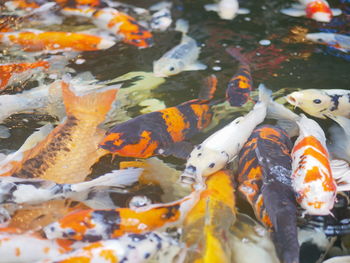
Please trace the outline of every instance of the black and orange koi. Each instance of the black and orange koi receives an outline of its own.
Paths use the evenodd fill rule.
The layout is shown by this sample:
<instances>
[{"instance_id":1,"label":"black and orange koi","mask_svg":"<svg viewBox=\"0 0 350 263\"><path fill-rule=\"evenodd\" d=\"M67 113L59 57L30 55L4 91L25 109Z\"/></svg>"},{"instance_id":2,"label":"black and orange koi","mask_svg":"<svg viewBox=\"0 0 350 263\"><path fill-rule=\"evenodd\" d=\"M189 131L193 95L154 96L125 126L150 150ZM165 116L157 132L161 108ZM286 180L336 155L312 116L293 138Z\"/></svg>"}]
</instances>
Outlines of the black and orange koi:
<instances>
[{"instance_id":1,"label":"black and orange koi","mask_svg":"<svg viewBox=\"0 0 350 263\"><path fill-rule=\"evenodd\" d=\"M180 158L186 158L188 153L193 149L186 141L210 124L212 113L210 110L210 101L216 88L216 81L211 81L214 85L208 89L211 90L201 98L188 101L176 106L142 115L117 125L107 132L106 136L100 144L100 147L120 156L142 158L147 158L151 156L159 154L176 156Z\"/></svg>"},{"instance_id":2,"label":"black and orange koi","mask_svg":"<svg viewBox=\"0 0 350 263\"><path fill-rule=\"evenodd\" d=\"M239 61L239 65L237 73L231 78L228 84L226 91L226 98L231 106L236 106L238 107L243 105L249 100L251 91L253 86L253 82L251 74L251 70L249 65L247 61L239 51L237 48L229 48L225 50L233 57Z\"/></svg>"},{"instance_id":3,"label":"black and orange koi","mask_svg":"<svg viewBox=\"0 0 350 263\"><path fill-rule=\"evenodd\" d=\"M281 129L275 126L268 125L264 125L256 128L239 154L238 178L239 190L245 197L252 206L256 216L272 233L273 240L275 244L277 253L283 263L292 263L299 262L299 247L297 238L296 215L296 203L295 196L291 181L292 167L292 159L290 153L292 148L292 144L287 134Z\"/></svg>"}]
</instances>

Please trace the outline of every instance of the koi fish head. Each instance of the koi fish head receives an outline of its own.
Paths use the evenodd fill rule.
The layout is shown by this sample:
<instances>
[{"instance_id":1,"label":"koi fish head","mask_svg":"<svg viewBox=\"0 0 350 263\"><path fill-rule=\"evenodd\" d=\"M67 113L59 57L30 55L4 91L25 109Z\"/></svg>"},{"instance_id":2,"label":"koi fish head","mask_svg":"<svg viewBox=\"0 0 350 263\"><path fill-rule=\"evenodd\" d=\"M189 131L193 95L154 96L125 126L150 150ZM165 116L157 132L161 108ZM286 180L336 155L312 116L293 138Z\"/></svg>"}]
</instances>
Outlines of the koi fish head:
<instances>
[{"instance_id":1,"label":"koi fish head","mask_svg":"<svg viewBox=\"0 0 350 263\"><path fill-rule=\"evenodd\" d=\"M194 149L189 156L187 161L185 170L181 178L187 178L185 177L193 178L198 181L201 177L205 177L210 175L221 169L226 165L229 160L229 158L226 152L221 152L210 149L201 145L197 145Z\"/></svg>"},{"instance_id":2,"label":"koi fish head","mask_svg":"<svg viewBox=\"0 0 350 263\"><path fill-rule=\"evenodd\" d=\"M317 0L310 3L306 6L306 17L313 19L320 22L330 22L333 16L333 14L327 2L325 1Z\"/></svg>"},{"instance_id":3,"label":"koi fish head","mask_svg":"<svg viewBox=\"0 0 350 263\"><path fill-rule=\"evenodd\" d=\"M221 19L230 20L232 20L236 15L238 11L239 5L238 6L238 1L234 0L223 0L219 2L218 7L218 13Z\"/></svg>"},{"instance_id":4,"label":"koi fish head","mask_svg":"<svg viewBox=\"0 0 350 263\"><path fill-rule=\"evenodd\" d=\"M179 74L184 69L185 65L182 60L177 59L173 59L165 57L163 57L153 63L153 72L156 77L167 77Z\"/></svg>"},{"instance_id":5,"label":"koi fish head","mask_svg":"<svg viewBox=\"0 0 350 263\"><path fill-rule=\"evenodd\" d=\"M311 215L328 215L332 212L329 211L333 208L335 201L336 196L335 192L321 191L323 192L320 192L316 195L311 195L300 193L302 194L297 195L297 200L301 207L306 210L307 213ZM305 188L305 192L307 192L309 188Z\"/></svg>"},{"instance_id":6,"label":"koi fish head","mask_svg":"<svg viewBox=\"0 0 350 263\"><path fill-rule=\"evenodd\" d=\"M315 117L324 119L326 118L323 113L326 113L331 106L331 98L323 93L322 91L314 89L310 89L308 90L298 91L290 94L286 96L287 101L292 105L300 108L307 113Z\"/></svg>"}]
</instances>

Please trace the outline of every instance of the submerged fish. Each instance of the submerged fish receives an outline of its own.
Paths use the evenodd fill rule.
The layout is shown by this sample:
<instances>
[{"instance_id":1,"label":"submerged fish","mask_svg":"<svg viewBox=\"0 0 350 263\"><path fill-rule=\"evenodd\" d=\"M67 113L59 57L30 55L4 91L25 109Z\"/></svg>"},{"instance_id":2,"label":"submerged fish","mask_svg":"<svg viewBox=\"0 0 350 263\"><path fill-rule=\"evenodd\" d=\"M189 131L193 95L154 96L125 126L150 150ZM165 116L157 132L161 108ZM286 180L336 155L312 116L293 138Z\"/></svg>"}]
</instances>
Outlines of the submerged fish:
<instances>
[{"instance_id":1,"label":"submerged fish","mask_svg":"<svg viewBox=\"0 0 350 263\"><path fill-rule=\"evenodd\" d=\"M153 232L148 232L144 234L127 234L115 239L103 240L98 242L94 242L90 244L86 244L80 248L61 256L51 257L51 260L45 260L40 263L46 263L53 262L58 263L81 262L88 263L99 262L120 263L129 262L138 263L147 262L151 259L164 263L171 262L176 254L180 249L179 244L174 240L164 234Z\"/></svg>"},{"instance_id":2,"label":"submerged fish","mask_svg":"<svg viewBox=\"0 0 350 263\"><path fill-rule=\"evenodd\" d=\"M62 238L79 241L86 241L90 242L118 237L128 233L140 234L162 228L180 224L191 208L198 202L200 195L203 190L203 185L202 188L193 192L189 195L175 202L164 204L155 204L134 209L126 208L120 208L108 210L82 210L68 214L58 221L44 227L44 231L48 239Z\"/></svg>"},{"instance_id":3,"label":"submerged fish","mask_svg":"<svg viewBox=\"0 0 350 263\"><path fill-rule=\"evenodd\" d=\"M202 70L206 69L206 65L203 64L197 61L200 51L200 47L198 47L196 41L190 37L186 34L188 30L188 24L183 20L178 20L177 23L178 31L181 31L183 35L180 44L179 44L168 51L160 58L153 62L153 71L156 76L162 77L166 77L176 75L183 71Z\"/></svg>"},{"instance_id":4,"label":"submerged fish","mask_svg":"<svg viewBox=\"0 0 350 263\"><path fill-rule=\"evenodd\" d=\"M305 90L297 91L290 94L286 96L287 101L292 105L300 108L307 113L315 117L319 118L326 119L327 115L338 116L342 116L350 119L350 104L349 100L350 96L350 90L332 89L327 90L317 89L307 89Z\"/></svg>"},{"instance_id":5,"label":"submerged fish","mask_svg":"<svg viewBox=\"0 0 350 263\"><path fill-rule=\"evenodd\" d=\"M225 50L228 52L228 53L239 61L239 65L237 73L231 78L228 84L226 91L226 98L229 102L231 106L239 107L246 103L250 97L250 93L253 87L253 82L250 67L248 63L236 48L229 48Z\"/></svg>"},{"instance_id":6,"label":"submerged fish","mask_svg":"<svg viewBox=\"0 0 350 263\"><path fill-rule=\"evenodd\" d=\"M116 43L112 40L93 35L80 33L68 32L43 31L30 29L31 30L14 32L0 33L0 43L8 46L17 45L21 47L23 51L33 52L34 51L93 51L110 48Z\"/></svg>"},{"instance_id":7,"label":"submerged fish","mask_svg":"<svg viewBox=\"0 0 350 263\"><path fill-rule=\"evenodd\" d=\"M332 47L333 47L341 51L346 53L350 51L350 36L346 35L339 34L333 33L325 33L322 32L318 33L309 33L305 35L306 39L317 43L326 45Z\"/></svg>"},{"instance_id":8,"label":"submerged fish","mask_svg":"<svg viewBox=\"0 0 350 263\"><path fill-rule=\"evenodd\" d=\"M230 234L230 227L235 223L236 214L234 190L231 175L228 171L219 171L206 179L207 190L203 192L197 204L189 212L184 221L182 240L186 243L188 249L186 255L185 262L213 262L230 263L232 255L230 244L226 240Z\"/></svg>"},{"instance_id":9,"label":"submerged fish","mask_svg":"<svg viewBox=\"0 0 350 263\"><path fill-rule=\"evenodd\" d=\"M100 147L109 151L114 154L121 156L141 158L147 158L156 154L169 155L173 155L182 158L186 158L192 146L186 141L203 129L208 126L211 120L212 114L210 110L210 101L217 86L208 87L208 92L200 99L196 99L185 102L177 106L168 108L142 115L117 125L108 131L105 138L100 143Z\"/></svg>"},{"instance_id":10,"label":"submerged fish","mask_svg":"<svg viewBox=\"0 0 350 263\"><path fill-rule=\"evenodd\" d=\"M102 29L106 30L117 36L122 36L124 42L138 47L143 48L149 47L153 45L153 37L151 32L141 25L132 17L124 13L120 12L113 8L104 8L100 9L88 8L68 8L69 7L61 9L64 15L70 15L81 16L91 18L93 23L98 27Z\"/></svg>"},{"instance_id":11,"label":"submerged fish","mask_svg":"<svg viewBox=\"0 0 350 263\"><path fill-rule=\"evenodd\" d=\"M325 0L299 0L299 4L295 4L290 8L282 9L281 11L283 14L295 17L305 16L308 18L310 18L320 22L330 22L333 16L337 16L341 14L342 13L340 9L334 9L330 8L328 2Z\"/></svg>"},{"instance_id":12,"label":"submerged fish","mask_svg":"<svg viewBox=\"0 0 350 263\"><path fill-rule=\"evenodd\" d=\"M186 165L186 167L182 176L182 180L186 181L201 180L201 178L209 175L225 167L225 165L233 160L237 155L243 145L247 140L256 126L264 120L266 115L267 100L269 96L264 89L260 89L259 100L254 107L246 116L237 118L221 129L212 134L193 150L189 156Z\"/></svg>"},{"instance_id":13,"label":"submerged fish","mask_svg":"<svg viewBox=\"0 0 350 263\"><path fill-rule=\"evenodd\" d=\"M281 262L288 263L294 263L299 262L299 246L297 236L296 214L297 210L295 196L291 181L292 169L292 159L290 155L292 147L292 142L284 131L276 126L267 125L257 126L243 147L238 156L238 174L237 178L239 191L243 194L252 207L258 220L264 224L271 232L274 243Z\"/></svg>"},{"instance_id":14,"label":"submerged fish","mask_svg":"<svg viewBox=\"0 0 350 263\"><path fill-rule=\"evenodd\" d=\"M171 24L172 22L170 7L169 8L165 7L164 7L153 14L150 23L150 28L151 26L152 30L161 31L161 32L166 31Z\"/></svg>"},{"instance_id":15,"label":"submerged fish","mask_svg":"<svg viewBox=\"0 0 350 263\"><path fill-rule=\"evenodd\" d=\"M251 12L247 9L243 8L239 8L239 4L237 0L221 0L216 4L208 4L203 7L208 11L213 11L217 12L221 19L230 20L234 19L235 18L237 14L248 14Z\"/></svg>"}]
</instances>

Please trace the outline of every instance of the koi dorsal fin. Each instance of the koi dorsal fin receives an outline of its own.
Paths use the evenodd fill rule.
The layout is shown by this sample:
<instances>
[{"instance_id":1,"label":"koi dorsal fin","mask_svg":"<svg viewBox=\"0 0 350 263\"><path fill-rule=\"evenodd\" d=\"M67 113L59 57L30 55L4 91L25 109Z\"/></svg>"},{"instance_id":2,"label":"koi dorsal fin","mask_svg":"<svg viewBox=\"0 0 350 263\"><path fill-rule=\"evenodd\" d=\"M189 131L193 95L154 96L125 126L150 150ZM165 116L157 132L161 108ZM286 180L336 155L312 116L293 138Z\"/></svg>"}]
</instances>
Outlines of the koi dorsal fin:
<instances>
[{"instance_id":1,"label":"koi dorsal fin","mask_svg":"<svg viewBox=\"0 0 350 263\"><path fill-rule=\"evenodd\" d=\"M204 79L202 88L200 90L198 97L198 99L203 100L211 100L214 96L214 94L217 88L217 81L218 83L217 77L213 74Z\"/></svg>"}]
</instances>

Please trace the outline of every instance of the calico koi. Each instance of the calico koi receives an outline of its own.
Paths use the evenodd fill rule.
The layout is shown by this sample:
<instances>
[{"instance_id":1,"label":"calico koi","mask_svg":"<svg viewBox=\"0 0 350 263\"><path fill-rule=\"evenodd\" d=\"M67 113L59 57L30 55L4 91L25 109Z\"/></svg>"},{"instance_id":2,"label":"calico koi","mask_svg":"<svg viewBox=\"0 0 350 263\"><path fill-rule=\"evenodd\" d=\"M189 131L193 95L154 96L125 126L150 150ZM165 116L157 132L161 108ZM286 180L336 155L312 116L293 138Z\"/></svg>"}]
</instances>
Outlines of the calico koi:
<instances>
[{"instance_id":1,"label":"calico koi","mask_svg":"<svg viewBox=\"0 0 350 263\"><path fill-rule=\"evenodd\" d=\"M115 239L105 240L88 244L86 244L80 248L60 256L55 257L50 260L45 260L40 263L47 263L51 262L60 263L67 263L82 262L86 263L99 262L119 263L126 262L140 263L149 261L149 259L153 259L157 262L171 262L175 255L181 249L177 242L166 235L154 232L148 232L144 234L127 234Z\"/></svg>"},{"instance_id":2,"label":"calico koi","mask_svg":"<svg viewBox=\"0 0 350 263\"><path fill-rule=\"evenodd\" d=\"M337 16L341 14L342 13L340 9L335 9L331 8L326 0L299 0L299 4L295 4L290 8L282 9L281 11L283 14L295 17L305 16L308 18L310 18L320 22L330 22L333 16Z\"/></svg>"},{"instance_id":3,"label":"calico koi","mask_svg":"<svg viewBox=\"0 0 350 263\"><path fill-rule=\"evenodd\" d=\"M255 104L254 108L246 116L237 118L221 129L212 134L199 145L196 146L187 159L186 167L182 176L182 180L190 182L195 181L202 180L202 177L205 177L225 167L226 164L230 162L236 157L244 143L245 143L256 126L264 120L266 115L267 100L269 99L269 95L262 87L259 91L259 102Z\"/></svg>"},{"instance_id":4,"label":"calico koi","mask_svg":"<svg viewBox=\"0 0 350 263\"><path fill-rule=\"evenodd\" d=\"M95 8L69 8L67 7L62 9L62 14L70 16L79 16L91 18L93 23L98 27L102 29L106 30L117 36L122 36L124 43L130 44L138 47L143 48L149 47L153 45L153 38L152 33L142 26L132 17L124 13L120 12L115 9L111 8L93 9Z\"/></svg>"},{"instance_id":5,"label":"calico koi","mask_svg":"<svg viewBox=\"0 0 350 263\"><path fill-rule=\"evenodd\" d=\"M31 30L27 31L22 31L14 32L0 33L0 43L4 44L8 46L15 45L22 47L23 51L31 52L38 51L94 51L109 48L115 44L115 42L111 40L97 36L88 34L68 32L62 32L48 31L46 32L38 30Z\"/></svg>"},{"instance_id":6,"label":"calico koi","mask_svg":"<svg viewBox=\"0 0 350 263\"><path fill-rule=\"evenodd\" d=\"M32 62L33 63L28 62L18 63L4 64L0 64L0 91L4 90L7 87L15 84L19 82L22 82L28 79L34 74L38 71L42 71L46 70L50 68L50 64L48 61L40 60L42 61Z\"/></svg>"},{"instance_id":7,"label":"calico koi","mask_svg":"<svg viewBox=\"0 0 350 263\"><path fill-rule=\"evenodd\" d=\"M137 117L117 125L108 131L105 138L100 143L100 147L114 154L121 156L141 158L147 158L156 154L169 155L173 155L182 158L186 158L188 153L192 147L186 140L187 140L209 125L212 117L209 103L216 89L216 81L212 87L208 87L210 91L201 98L188 101L176 106L153 112L141 115Z\"/></svg>"},{"instance_id":8,"label":"calico koi","mask_svg":"<svg viewBox=\"0 0 350 263\"><path fill-rule=\"evenodd\" d=\"M198 190L194 191L189 195L175 202L164 204L155 204L134 209L126 208L120 208L108 210L82 210L68 214L61 219L45 227L44 231L48 239L61 238L78 241L91 242L97 241L103 239L107 239L119 237L127 233L141 234L150 231L178 224L182 221L188 212L198 201L200 195L204 188L202 185Z\"/></svg>"},{"instance_id":9,"label":"calico koi","mask_svg":"<svg viewBox=\"0 0 350 263\"><path fill-rule=\"evenodd\" d=\"M226 91L226 98L229 102L231 106L239 107L245 104L249 100L250 96L250 92L252 91L253 83L250 67L248 63L236 48L229 48L225 50L231 55L231 56L235 58L239 61L239 65L237 73L231 78L228 84Z\"/></svg>"},{"instance_id":10,"label":"calico koi","mask_svg":"<svg viewBox=\"0 0 350 263\"><path fill-rule=\"evenodd\" d=\"M253 208L255 214L259 221L263 223L271 232L276 249L281 261L285 263L292 263L299 262L299 248L297 236L296 217L297 210L295 196L291 181L292 167L292 159L290 154L292 147L292 142L286 133L281 129L276 126L266 125L262 125L257 127L244 145L238 156L238 172L237 176L238 188Z\"/></svg>"}]
</instances>

